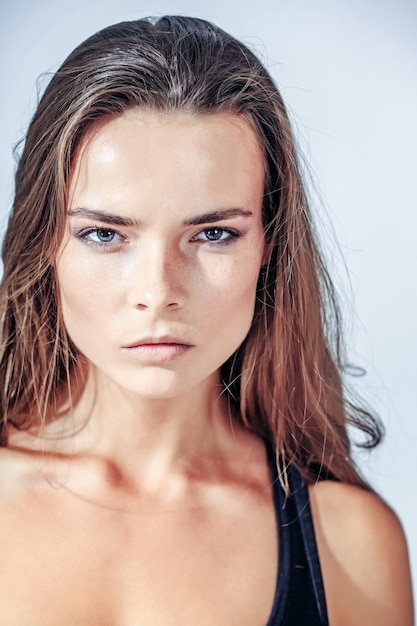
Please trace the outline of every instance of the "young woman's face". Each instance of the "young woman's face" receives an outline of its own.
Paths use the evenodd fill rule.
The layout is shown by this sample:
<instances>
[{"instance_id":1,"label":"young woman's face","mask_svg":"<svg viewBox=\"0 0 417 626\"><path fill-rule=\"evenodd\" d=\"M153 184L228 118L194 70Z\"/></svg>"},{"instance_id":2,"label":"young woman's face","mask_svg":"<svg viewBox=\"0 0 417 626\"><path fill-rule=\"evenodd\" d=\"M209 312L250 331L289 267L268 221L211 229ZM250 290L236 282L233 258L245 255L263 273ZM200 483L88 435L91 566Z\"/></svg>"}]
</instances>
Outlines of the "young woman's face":
<instances>
[{"instance_id":1,"label":"young woman's face","mask_svg":"<svg viewBox=\"0 0 417 626\"><path fill-rule=\"evenodd\" d=\"M112 384L148 398L176 397L200 386L202 390L218 383L220 367L242 342L249 330L253 316L257 281L264 254L264 238L261 213L264 178L263 158L254 132L245 119L228 114L198 116L131 111L98 127L79 150L71 181L66 234L56 264L64 322L72 340L94 369L98 381L105 385Z\"/></svg>"}]
</instances>

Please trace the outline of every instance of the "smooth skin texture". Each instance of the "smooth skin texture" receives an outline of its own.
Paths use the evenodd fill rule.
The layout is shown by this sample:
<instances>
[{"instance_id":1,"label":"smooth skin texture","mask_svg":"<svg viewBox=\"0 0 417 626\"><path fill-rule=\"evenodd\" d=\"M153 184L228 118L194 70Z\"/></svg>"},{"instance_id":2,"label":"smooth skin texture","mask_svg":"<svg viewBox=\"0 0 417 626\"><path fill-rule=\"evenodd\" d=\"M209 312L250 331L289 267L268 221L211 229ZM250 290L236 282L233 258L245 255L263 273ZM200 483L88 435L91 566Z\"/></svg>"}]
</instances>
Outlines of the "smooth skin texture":
<instances>
[{"instance_id":1,"label":"smooth skin texture","mask_svg":"<svg viewBox=\"0 0 417 626\"><path fill-rule=\"evenodd\" d=\"M278 552L270 479L263 441L240 426L221 391L219 368L246 337L253 315L257 278L266 257L262 227L263 159L253 130L245 119L221 113L202 117L133 111L98 127L85 140L77 156L71 182L67 230L56 265L64 318L69 334L85 358L73 381L87 380L79 402L70 415L57 420L38 433L11 432L8 447L0 450L0 504L2 515L0 586L0 626L41 626L159 626L263 626L267 621L274 597ZM393 514L376 496L345 485L326 483L311 487L312 504L332 626L368 623L386 626L412 625L409 573L402 529Z\"/></svg>"}]
</instances>

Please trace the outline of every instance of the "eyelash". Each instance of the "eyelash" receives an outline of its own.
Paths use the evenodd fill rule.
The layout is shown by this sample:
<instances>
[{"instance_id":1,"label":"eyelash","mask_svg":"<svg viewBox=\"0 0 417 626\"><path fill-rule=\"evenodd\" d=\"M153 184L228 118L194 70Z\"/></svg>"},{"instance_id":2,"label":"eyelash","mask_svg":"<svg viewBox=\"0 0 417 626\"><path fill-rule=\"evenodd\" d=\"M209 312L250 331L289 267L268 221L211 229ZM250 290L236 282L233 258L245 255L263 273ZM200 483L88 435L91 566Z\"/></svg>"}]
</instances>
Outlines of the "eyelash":
<instances>
[{"instance_id":1,"label":"eyelash","mask_svg":"<svg viewBox=\"0 0 417 626\"><path fill-rule=\"evenodd\" d=\"M92 247L104 250L111 246L123 243L126 239L119 233L113 229L104 227L90 227L90 228L82 230L76 233L76 237L78 238L88 245ZM111 240L107 242L98 240L94 240L90 237L93 235L97 236L100 231L108 233L113 236ZM120 238L118 241L114 242L114 235Z\"/></svg>"},{"instance_id":2,"label":"eyelash","mask_svg":"<svg viewBox=\"0 0 417 626\"><path fill-rule=\"evenodd\" d=\"M125 237L113 229L100 226L84 229L76 233L76 237L84 242L86 245L103 250L117 246L126 241ZM240 232L234 229L212 226L213 227L204 228L191 238L191 241L196 242L201 241L211 246L221 246L230 245L233 241L241 236ZM100 231L107 233L113 237L110 241L105 241L95 240L91 238L93 235L97 236ZM220 239L200 239L199 237L203 234L209 237L209 232L220 233ZM115 236L120 239L114 241ZM223 238L224 234L228 235Z\"/></svg>"},{"instance_id":3,"label":"eyelash","mask_svg":"<svg viewBox=\"0 0 417 626\"><path fill-rule=\"evenodd\" d=\"M211 246L229 245L232 241L241 236L240 232L234 229L220 227L216 226L211 226L213 227L206 228L198 232L192 239L192 241L202 241L209 244ZM220 232L222 236L223 234L227 234L227 237L220 239L208 239L210 238L204 240L198 239L199 235L206 234L211 231Z\"/></svg>"}]
</instances>

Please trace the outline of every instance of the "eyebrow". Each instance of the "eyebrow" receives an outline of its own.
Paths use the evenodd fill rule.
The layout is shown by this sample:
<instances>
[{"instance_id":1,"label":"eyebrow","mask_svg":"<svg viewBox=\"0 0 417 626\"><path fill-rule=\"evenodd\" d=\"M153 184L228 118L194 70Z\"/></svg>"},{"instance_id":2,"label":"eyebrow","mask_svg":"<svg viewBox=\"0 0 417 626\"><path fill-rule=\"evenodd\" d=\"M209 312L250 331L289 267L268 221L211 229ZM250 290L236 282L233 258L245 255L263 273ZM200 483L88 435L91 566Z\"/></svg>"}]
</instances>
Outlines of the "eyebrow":
<instances>
[{"instance_id":1,"label":"eyebrow","mask_svg":"<svg viewBox=\"0 0 417 626\"><path fill-rule=\"evenodd\" d=\"M193 218L187 219L184 221L184 225L188 226L191 225L200 225L206 223L212 223L236 217L250 217L254 215L251 211L238 208L230 208L228 209L223 209L197 216Z\"/></svg>"},{"instance_id":2,"label":"eyebrow","mask_svg":"<svg viewBox=\"0 0 417 626\"><path fill-rule=\"evenodd\" d=\"M67 213L69 217L82 217L93 220L96 220L109 225L114 225L126 227L140 227L140 221L135 219L121 216L100 211L84 208L78 208L74 209L69 209ZM228 208L214 211L184 220L183 224L186 226L200 225L206 223L212 223L237 217L252 217L254 212L239 208Z\"/></svg>"},{"instance_id":3,"label":"eyebrow","mask_svg":"<svg viewBox=\"0 0 417 626\"><path fill-rule=\"evenodd\" d=\"M82 217L93 220L96 220L109 225L113 225L129 227L133 226L138 227L140 224L138 220L130 218L120 216L100 211L83 208L78 208L74 209L68 209L67 215L71 217Z\"/></svg>"}]
</instances>

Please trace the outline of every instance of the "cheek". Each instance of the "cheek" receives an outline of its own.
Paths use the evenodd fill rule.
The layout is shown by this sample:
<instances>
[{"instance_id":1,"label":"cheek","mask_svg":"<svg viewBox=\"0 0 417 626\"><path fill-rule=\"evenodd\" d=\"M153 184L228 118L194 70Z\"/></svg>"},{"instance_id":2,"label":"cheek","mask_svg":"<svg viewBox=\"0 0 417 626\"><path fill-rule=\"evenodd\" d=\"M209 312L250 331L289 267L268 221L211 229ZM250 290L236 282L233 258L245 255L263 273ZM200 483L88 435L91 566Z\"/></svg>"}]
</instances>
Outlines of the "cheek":
<instances>
[{"instance_id":1,"label":"cheek","mask_svg":"<svg viewBox=\"0 0 417 626\"><path fill-rule=\"evenodd\" d=\"M240 335L242 342L250 327L254 312L259 270L258 265L251 262L242 262L234 264L226 270L222 268L218 275L211 275L209 284L206 284L204 302L205 310L212 323L216 323L218 333L222 329L233 336Z\"/></svg>"},{"instance_id":2,"label":"cheek","mask_svg":"<svg viewBox=\"0 0 417 626\"><path fill-rule=\"evenodd\" d=\"M69 248L59 258L56 267L56 273L64 322L70 335L75 329L78 333L82 328L82 322L93 321L98 324L106 309L106 302L109 302L109 294L111 290L108 281L102 278L107 275L89 261L84 263L80 257L70 253Z\"/></svg>"}]
</instances>

